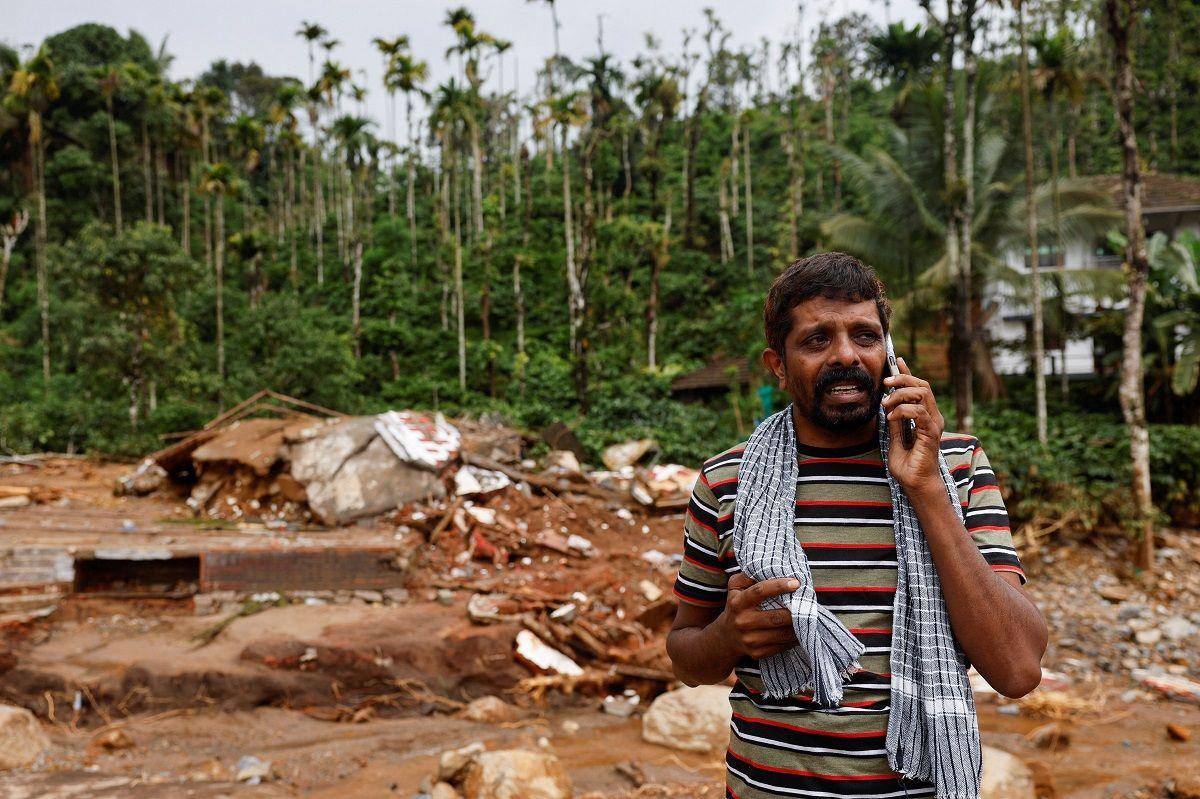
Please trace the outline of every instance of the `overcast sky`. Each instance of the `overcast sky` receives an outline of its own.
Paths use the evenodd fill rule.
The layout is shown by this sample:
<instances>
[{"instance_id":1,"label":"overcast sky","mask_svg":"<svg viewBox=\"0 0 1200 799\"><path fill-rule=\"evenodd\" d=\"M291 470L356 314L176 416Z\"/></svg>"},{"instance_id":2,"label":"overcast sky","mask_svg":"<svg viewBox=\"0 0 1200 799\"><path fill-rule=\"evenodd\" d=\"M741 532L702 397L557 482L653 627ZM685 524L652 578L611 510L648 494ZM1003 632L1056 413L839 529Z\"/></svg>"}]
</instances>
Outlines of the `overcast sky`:
<instances>
[{"instance_id":1,"label":"overcast sky","mask_svg":"<svg viewBox=\"0 0 1200 799\"><path fill-rule=\"evenodd\" d=\"M370 39L407 33L417 56L429 62L435 82L453 73L443 54L454 38L443 22L447 9L465 4L476 15L478 28L514 43L506 58L505 86L511 88L513 67L518 65L522 91L532 86L534 71L553 50L552 23L546 3L521 0L340 0L336 3L302 0L4 0L7 10L0 38L17 47L39 43L45 37L86 21L109 24L124 34L130 27L139 31L156 47L167 36L169 52L175 56L172 78L196 77L214 60L256 61L270 74L291 75L307 80L308 64L305 42L294 35L302 20L318 22L342 43L333 57L354 71L356 83L364 82L371 94L366 111L382 122L386 102L379 81L383 64ZM679 53L682 28L703 29L703 6L713 6L732 35L731 46L756 43L764 36L776 42L796 34L797 4L786 0L558 0L563 54L574 59L596 53L597 15L603 16L604 46L624 63L644 49L644 34L651 31L669 54ZM924 17L916 0L893 0L887 8L882 0L834 0L822 3L809 1L805 11L805 28L811 31L821 20L860 10L882 24L885 17L912 23Z\"/></svg>"}]
</instances>

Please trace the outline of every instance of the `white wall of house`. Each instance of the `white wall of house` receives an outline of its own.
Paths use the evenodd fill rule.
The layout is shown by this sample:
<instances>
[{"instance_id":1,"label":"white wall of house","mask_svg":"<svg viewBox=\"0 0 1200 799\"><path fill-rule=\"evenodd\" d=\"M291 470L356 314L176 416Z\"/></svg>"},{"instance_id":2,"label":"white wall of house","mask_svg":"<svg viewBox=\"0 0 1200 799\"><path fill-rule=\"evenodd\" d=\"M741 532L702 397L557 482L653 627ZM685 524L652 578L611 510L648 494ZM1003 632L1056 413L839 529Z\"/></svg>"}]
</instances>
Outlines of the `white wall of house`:
<instances>
[{"instance_id":1,"label":"white wall of house","mask_svg":"<svg viewBox=\"0 0 1200 799\"><path fill-rule=\"evenodd\" d=\"M1028 304L1017 299L1009 285L993 282L987 287L984 304L991 314L984 324L992 342L993 360L997 372L1003 375L1026 374L1030 369L1026 346L1031 311ZM1093 242L1072 241L1064 249L1063 268L1067 270L1090 268L1121 268L1120 256L1098 256ZM1200 235L1200 211L1149 213L1145 217L1149 235L1161 230L1174 236L1186 230ZM1095 355L1093 338L1067 340L1065 356L1066 373L1073 376L1087 376L1095 373ZM1086 296L1072 296L1067 298L1067 308L1073 314L1088 314L1097 310L1096 300ZM1046 374L1061 374L1064 358L1063 350L1057 349L1045 352L1044 369ZM1006 256L1007 266L1023 274L1028 271L1022 252L1011 252ZM1125 301L1119 301L1111 307L1118 309L1123 307ZM1041 266L1042 274L1049 272L1053 267Z\"/></svg>"}]
</instances>

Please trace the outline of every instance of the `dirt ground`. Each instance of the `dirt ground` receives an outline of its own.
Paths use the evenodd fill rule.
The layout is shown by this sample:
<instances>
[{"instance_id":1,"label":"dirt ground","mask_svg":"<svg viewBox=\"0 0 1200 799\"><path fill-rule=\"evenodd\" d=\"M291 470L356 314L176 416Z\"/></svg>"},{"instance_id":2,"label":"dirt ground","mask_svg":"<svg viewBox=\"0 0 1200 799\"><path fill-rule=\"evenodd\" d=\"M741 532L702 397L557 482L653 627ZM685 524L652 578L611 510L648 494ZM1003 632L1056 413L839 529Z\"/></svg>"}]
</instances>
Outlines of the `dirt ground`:
<instances>
[{"instance_id":1,"label":"dirt ground","mask_svg":"<svg viewBox=\"0 0 1200 799\"><path fill-rule=\"evenodd\" d=\"M654 587L668 595L682 528L679 514L626 513L570 497L529 499L512 490L481 505L522 524L522 536L494 543L515 548L509 557L479 558L466 536L427 541L436 509L408 509L407 515L336 531L190 524L180 497L116 498L110 486L125 465L62 460L35 466L0 466L0 485L37 485L51 491L33 506L0 512L0 554L22 546L94 547L112 543L238 545L247 539L285 547L299 540L330 538L345 543L390 541L421 550L409 567L405 588L381 600L371 592L320 592L288 602L267 598L244 614L244 597L119 598L62 593L45 615L11 613L0 627L0 699L34 711L53 743L39 768L0 774L0 795L15 797L414 797L443 751L479 741L489 748L541 748L558 756L572 779L577 797L718 797L724 792L721 755L680 752L641 741L639 717L619 718L600 711L603 694L630 686L648 701L663 689L662 616ZM1168 797L1177 779L1200 765L1200 705L1166 698L1139 680L1142 672L1200 678L1200 531L1165 532L1155 577L1130 573L1121 540L1056 541L1024 555L1030 589L1052 628L1045 686L1020 703L978 694L983 742L1016 754L1034 769L1041 797ZM521 682L532 674L512 656L519 624L503 611L495 624L472 624L467 607L473 596L499 594L541 612L576 597L581 619L612 637L587 643L628 668L623 680L534 696ZM460 716L467 700L497 694L517 708L513 721L483 724ZM581 557L530 542L546 532L586 536L593 556ZM237 782L238 761L247 755L270 762L272 777L258 786ZM1169 723L1191 736L1183 742L1168 734ZM625 775L640 771L644 785Z\"/></svg>"}]
</instances>

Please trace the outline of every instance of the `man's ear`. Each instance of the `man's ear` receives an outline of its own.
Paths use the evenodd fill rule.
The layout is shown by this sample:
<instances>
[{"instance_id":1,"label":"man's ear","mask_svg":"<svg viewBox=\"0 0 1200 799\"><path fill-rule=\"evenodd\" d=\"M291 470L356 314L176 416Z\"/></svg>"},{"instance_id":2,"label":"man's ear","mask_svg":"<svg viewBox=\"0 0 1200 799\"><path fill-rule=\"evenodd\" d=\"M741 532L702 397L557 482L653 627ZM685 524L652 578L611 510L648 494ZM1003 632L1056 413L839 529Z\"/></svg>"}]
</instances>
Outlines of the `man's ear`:
<instances>
[{"instance_id":1,"label":"man's ear","mask_svg":"<svg viewBox=\"0 0 1200 799\"><path fill-rule=\"evenodd\" d=\"M779 382L780 387L784 387L785 379L785 371L782 358L778 353L771 348L766 348L763 352L761 358L763 364L766 369L776 377Z\"/></svg>"}]
</instances>

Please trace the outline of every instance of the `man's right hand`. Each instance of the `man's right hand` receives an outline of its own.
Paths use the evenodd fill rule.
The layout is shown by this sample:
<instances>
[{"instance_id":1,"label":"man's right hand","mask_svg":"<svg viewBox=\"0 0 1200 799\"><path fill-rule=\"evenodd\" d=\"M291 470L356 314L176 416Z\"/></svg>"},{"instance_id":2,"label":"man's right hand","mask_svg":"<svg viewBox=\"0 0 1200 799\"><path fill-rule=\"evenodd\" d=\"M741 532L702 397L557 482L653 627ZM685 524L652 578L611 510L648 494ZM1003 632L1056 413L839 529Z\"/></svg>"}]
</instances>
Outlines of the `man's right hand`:
<instances>
[{"instance_id":1,"label":"man's right hand","mask_svg":"<svg viewBox=\"0 0 1200 799\"><path fill-rule=\"evenodd\" d=\"M759 659L785 651L797 645L791 614L788 610L762 611L759 606L768 597L789 593L799 587L798 581L791 578L779 578L757 583L739 571L728 580L725 608L715 622L721 632L722 641L739 654Z\"/></svg>"}]
</instances>

